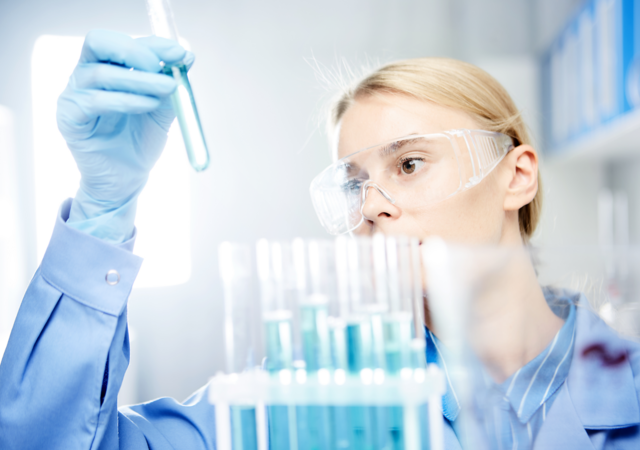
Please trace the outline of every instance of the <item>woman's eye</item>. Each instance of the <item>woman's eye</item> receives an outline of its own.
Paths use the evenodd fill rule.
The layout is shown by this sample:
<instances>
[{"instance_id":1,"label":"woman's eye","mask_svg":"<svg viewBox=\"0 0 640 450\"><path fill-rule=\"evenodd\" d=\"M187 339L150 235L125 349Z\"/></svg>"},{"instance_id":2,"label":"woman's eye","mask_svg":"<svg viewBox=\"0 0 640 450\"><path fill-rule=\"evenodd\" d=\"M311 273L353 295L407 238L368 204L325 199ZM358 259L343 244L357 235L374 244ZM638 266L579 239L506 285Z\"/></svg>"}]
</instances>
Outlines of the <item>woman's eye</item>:
<instances>
[{"instance_id":1,"label":"woman's eye","mask_svg":"<svg viewBox=\"0 0 640 450\"><path fill-rule=\"evenodd\" d=\"M424 161L423 161L419 159L410 159L403 161L401 164L401 169L404 174L412 174L417 170L418 170L424 165Z\"/></svg>"},{"instance_id":2,"label":"woman's eye","mask_svg":"<svg viewBox=\"0 0 640 450\"><path fill-rule=\"evenodd\" d=\"M343 185L343 189L347 191L355 191L355 192L359 191L363 183L361 180L355 179L350 179Z\"/></svg>"}]
</instances>

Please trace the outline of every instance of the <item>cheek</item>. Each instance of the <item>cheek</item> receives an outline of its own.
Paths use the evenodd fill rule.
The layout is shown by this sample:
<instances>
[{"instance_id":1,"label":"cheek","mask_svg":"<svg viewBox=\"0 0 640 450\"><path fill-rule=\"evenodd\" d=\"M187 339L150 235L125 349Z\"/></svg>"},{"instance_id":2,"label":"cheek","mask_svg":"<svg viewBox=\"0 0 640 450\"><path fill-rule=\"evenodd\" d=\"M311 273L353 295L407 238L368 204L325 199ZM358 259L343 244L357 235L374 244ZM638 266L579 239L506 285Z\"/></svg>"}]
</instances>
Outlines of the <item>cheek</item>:
<instances>
[{"instance_id":1,"label":"cheek","mask_svg":"<svg viewBox=\"0 0 640 450\"><path fill-rule=\"evenodd\" d=\"M420 228L417 233L424 237L436 235L453 242L473 244L486 244L497 243L500 238L504 213L498 194L490 183L483 183L468 191L463 192L422 211L405 211L413 219Z\"/></svg>"}]
</instances>

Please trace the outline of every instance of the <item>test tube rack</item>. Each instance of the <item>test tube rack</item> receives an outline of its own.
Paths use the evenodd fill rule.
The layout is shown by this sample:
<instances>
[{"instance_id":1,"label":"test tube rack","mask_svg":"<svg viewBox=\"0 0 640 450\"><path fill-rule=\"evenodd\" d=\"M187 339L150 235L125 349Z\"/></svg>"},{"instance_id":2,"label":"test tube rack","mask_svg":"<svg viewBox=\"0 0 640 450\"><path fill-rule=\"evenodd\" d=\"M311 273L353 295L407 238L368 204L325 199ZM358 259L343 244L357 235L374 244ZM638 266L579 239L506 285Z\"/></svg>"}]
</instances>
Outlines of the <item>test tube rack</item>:
<instances>
[{"instance_id":1,"label":"test tube rack","mask_svg":"<svg viewBox=\"0 0 640 450\"><path fill-rule=\"evenodd\" d=\"M360 377L350 376L340 369L332 372L323 368L314 375L310 375L303 369L292 370L282 369L276 377L261 369L230 374L218 373L211 379L207 389L209 402L215 406L217 449L237 449L233 444L230 408L234 406L255 407L256 421L257 450L268 450L267 405L324 406L329 407L370 406L394 406L403 408L404 449L419 450L426 448L433 450L441 450L443 440L441 398L445 391L444 375L434 364L425 369L403 369L399 377L386 377L381 370L364 370ZM425 404L427 415L422 414ZM420 422L428 419L428 424Z\"/></svg>"},{"instance_id":2,"label":"test tube rack","mask_svg":"<svg viewBox=\"0 0 640 450\"><path fill-rule=\"evenodd\" d=\"M220 267L225 293L226 332L225 337L227 352L243 352L252 356L227 355L227 361L254 361L252 367L228 366L229 374L219 373L211 379L207 389L210 403L215 404L217 448L233 450L302 449L340 449L441 450L443 446L442 396L446 390L444 376L436 365L426 366L423 312L423 282L419 246L416 240L375 235L369 238L340 238L333 240L258 241L254 261L248 262L246 247L235 258L231 243L222 244L220 252ZM258 311L262 318L263 338L259 350L246 348L258 342L247 337L256 331L240 311ZM248 293L248 285L259 285L259 295Z\"/></svg>"}]
</instances>

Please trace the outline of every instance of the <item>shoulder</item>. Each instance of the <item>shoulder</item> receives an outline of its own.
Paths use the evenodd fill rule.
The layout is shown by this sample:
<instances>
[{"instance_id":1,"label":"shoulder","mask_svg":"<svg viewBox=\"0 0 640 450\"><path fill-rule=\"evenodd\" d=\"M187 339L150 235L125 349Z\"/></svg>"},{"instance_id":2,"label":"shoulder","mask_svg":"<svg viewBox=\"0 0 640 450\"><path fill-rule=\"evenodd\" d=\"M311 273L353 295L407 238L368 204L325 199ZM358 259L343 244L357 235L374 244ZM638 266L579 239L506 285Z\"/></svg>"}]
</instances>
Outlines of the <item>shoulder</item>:
<instances>
[{"instance_id":1,"label":"shoulder","mask_svg":"<svg viewBox=\"0 0 640 450\"><path fill-rule=\"evenodd\" d=\"M640 347L639 343L622 336L602 320L589 304L582 293L573 293L571 297L576 308L576 322L573 353L567 383L572 401L583 424L590 429L626 427L640 423Z\"/></svg>"},{"instance_id":2,"label":"shoulder","mask_svg":"<svg viewBox=\"0 0 640 450\"><path fill-rule=\"evenodd\" d=\"M612 369L622 366L629 366L633 373L636 387L640 387L640 342L620 333L609 324L604 321L599 315L588 303L584 295L580 292L576 306L577 310L576 331L576 344L575 349L578 353L578 357L584 360L590 360L599 364L603 369Z\"/></svg>"}]
</instances>

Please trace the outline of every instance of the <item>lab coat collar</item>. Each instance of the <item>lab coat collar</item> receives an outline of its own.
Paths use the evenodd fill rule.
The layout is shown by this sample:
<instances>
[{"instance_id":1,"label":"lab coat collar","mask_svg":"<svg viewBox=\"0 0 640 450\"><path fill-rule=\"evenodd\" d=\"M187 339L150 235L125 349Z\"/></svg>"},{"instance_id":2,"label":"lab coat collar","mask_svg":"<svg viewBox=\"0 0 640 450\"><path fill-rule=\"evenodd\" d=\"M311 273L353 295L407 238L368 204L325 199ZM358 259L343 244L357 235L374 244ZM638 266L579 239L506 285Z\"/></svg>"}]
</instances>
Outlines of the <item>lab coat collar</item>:
<instances>
[{"instance_id":1,"label":"lab coat collar","mask_svg":"<svg viewBox=\"0 0 640 450\"><path fill-rule=\"evenodd\" d=\"M574 343L576 323L576 308L573 304L573 299L564 295L549 294L545 289L546 298L553 310L562 310L561 314L556 313L566 321L554 338L541 353L501 384L498 388L504 397L508 398L512 408L521 423L526 424L542 405L550 399L564 382L571 367L570 363L574 350Z\"/></svg>"},{"instance_id":2,"label":"lab coat collar","mask_svg":"<svg viewBox=\"0 0 640 450\"><path fill-rule=\"evenodd\" d=\"M460 405L449 375L449 369L446 362L447 358L451 362L451 356L447 356L448 352L446 348L432 332L425 326L424 328L425 332L426 348L425 350L427 363L435 363L444 372L447 385L446 391L442 398L442 408L444 417L452 423L457 419L460 411Z\"/></svg>"},{"instance_id":3,"label":"lab coat collar","mask_svg":"<svg viewBox=\"0 0 640 450\"><path fill-rule=\"evenodd\" d=\"M579 449L584 450L595 449L572 402L566 382L560 388L557 396L546 418L545 423L541 428L534 441L533 450L572 449Z\"/></svg>"},{"instance_id":4,"label":"lab coat collar","mask_svg":"<svg viewBox=\"0 0 640 450\"><path fill-rule=\"evenodd\" d=\"M640 406L638 400L638 395L631 364L631 357L637 358L640 351L638 344L622 338L591 310L584 296L581 293L577 308L575 346L570 369L566 383L570 399L583 428L588 429L597 429L620 428L640 424ZM559 397L550 411L562 407L563 402ZM550 414L546 422L551 420Z\"/></svg>"}]
</instances>

